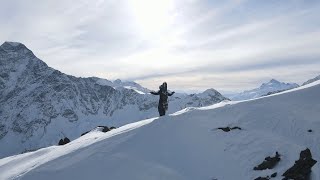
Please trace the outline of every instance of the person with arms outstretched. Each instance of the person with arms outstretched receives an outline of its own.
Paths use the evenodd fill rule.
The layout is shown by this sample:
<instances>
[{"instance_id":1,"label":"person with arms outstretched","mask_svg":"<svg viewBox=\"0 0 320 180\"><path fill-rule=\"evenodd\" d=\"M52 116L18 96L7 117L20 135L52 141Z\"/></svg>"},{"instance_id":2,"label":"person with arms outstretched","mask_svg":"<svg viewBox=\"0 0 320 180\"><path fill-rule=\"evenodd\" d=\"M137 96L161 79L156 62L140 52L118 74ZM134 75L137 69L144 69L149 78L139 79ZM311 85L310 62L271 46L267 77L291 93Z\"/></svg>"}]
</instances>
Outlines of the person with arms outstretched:
<instances>
[{"instance_id":1,"label":"person with arms outstretched","mask_svg":"<svg viewBox=\"0 0 320 180\"><path fill-rule=\"evenodd\" d=\"M167 83L165 82L160 86L159 87L159 91L157 92L153 92L155 91L149 92L154 95L158 95L161 97L159 98L158 111L160 116L164 116L166 112L168 109L168 96L172 96L175 92L169 93L167 89Z\"/></svg>"}]
</instances>

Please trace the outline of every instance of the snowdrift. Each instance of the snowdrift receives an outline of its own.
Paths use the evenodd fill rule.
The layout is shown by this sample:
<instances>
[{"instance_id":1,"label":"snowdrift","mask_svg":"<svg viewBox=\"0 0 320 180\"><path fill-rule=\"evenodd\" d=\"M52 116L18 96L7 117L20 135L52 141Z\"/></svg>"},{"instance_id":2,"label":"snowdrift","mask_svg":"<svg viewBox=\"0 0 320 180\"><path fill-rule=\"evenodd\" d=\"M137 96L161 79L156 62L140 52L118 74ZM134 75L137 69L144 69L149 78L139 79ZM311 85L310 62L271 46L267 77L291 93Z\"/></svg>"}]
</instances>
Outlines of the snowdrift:
<instances>
[{"instance_id":1,"label":"snowdrift","mask_svg":"<svg viewBox=\"0 0 320 180\"><path fill-rule=\"evenodd\" d=\"M114 179L121 180L162 179L187 180L204 179L233 180L238 179L245 180L254 179L260 176L266 176L277 172L277 176L272 179L282 179L282 175L299 157L300 151L309 148L315 160L320 161L320 153L319 149L320 141L320 81L286 92L248 101L230 102L224 102L211 106L200 108L188 108L165 117L149 119L127 125L106 133L98 132L91 132L63 146L53 146L36 151L6 158L0 160L0 179L16 179L31 180L44 179L48 180L63 179ZM252 169L259 164L268 156L272 156L278 151L282 160L272 169L257 171ZM311 179L320 180L320 168L319 162L312 167ZM238 127L226 132L217 128L221 127Z\"/></svg>"}]
</instances>

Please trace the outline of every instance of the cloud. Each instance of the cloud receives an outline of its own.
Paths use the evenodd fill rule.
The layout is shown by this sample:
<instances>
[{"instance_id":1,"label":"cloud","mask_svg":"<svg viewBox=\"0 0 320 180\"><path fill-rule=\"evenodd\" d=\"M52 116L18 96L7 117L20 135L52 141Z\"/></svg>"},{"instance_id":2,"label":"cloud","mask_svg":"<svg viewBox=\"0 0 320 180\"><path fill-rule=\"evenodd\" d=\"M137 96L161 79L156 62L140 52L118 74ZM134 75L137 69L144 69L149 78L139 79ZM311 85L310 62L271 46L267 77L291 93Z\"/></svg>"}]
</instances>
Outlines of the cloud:
<instances>
[{"instance_id":1,"label":"cloud","mask_svg":"<svg viewBox=\"0 0 320 180\"><path fill-rule=\"evenodd\" d=\"M27 45L35 54L49 65L63 72L77 76L96 76L109 79L135 80L148 87L156 87L163 81L172 82L172 87L179 89L200 90L213 87L224 90L242 89L252 87L266 79L273 78L278 78L285 81L295 81L299 83L320 73L319 49L320 41L320 24L318 20L320 9L320 3L316 1L289 0L285 2L279 1L270 1L266 2L256 1L234 0L223 1L211 0L200 1L196 0L185 1L179 0L163 1L141 0L137 4L132 1L100 0L96 1L80 0L76 2L69 0L54 0L29 2L21 0L14 0L1 3L0 11L1 41L19 41Z\"/></svg>"}]
</instances>

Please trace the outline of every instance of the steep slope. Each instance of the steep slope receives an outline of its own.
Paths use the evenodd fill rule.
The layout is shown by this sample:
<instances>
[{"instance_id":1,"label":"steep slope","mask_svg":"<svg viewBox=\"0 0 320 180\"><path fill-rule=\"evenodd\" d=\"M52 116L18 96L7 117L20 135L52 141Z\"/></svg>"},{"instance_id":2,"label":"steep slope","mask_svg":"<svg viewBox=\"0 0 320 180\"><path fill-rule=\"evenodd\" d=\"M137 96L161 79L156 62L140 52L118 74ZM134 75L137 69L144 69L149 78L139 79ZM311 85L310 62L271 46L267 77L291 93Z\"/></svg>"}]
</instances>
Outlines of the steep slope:
<instances>
[{"instance_id":1,"label":"steep slope","mask_svg":"<svg viewBox=\"0 0 320 180\"><path fill-rule=\"evenodd\" d=\"M295 83L288 83L280 82L274 79L273 79L266 83L263 83L260 87L250 90L245 91L237 94L231 95L229 98L232 100L244 100L256 98L267 95L280 92L282 91L291 89L299 87L299 85Z\"/></svg>"},{"instance_id":2,"label":"steep slope","mask_svg":"<svg viewBox=\"0 0 320 180\"><path fill-rule=\"evenodd\" d=\"M81 134L99 125L119 126L142 119L157 116L157 109L158 97L148 94L148 89L144 88L138 84L133 82L123 82L119 80L112 82L107 80L94 77L90 78L79 78L64 74L48 66L34 55L26 46L20 43L6 42L0 46L0 158L7 156L56 144L62 138L66 136L72 140L76 138ZM214 98L195 95L172 96L169 100L169 113L182 109L189 106L199 106L210 105L227 99L220 94L218 92Z\"/></svg>"},{"instance_id":3,"label":"steep slope","mask_svg":"<svg viewBox=\"0 0 320 180\"><path fill-rule=\"evenodd\" d=\"M0 179L20 179L24 180L53 179L99 179L103 178L125 180L158 179L191 180L197 179L242 180L254 179L259 176L265 176L277 172L277 177L272 179L282 179L281 175L299 158L299 152L307 147L311 149L312 156L315 160L320 161L319 145L320 141L320 105L319 101L320 95L320 81L299 88L267 97L241 102L225 102L202 108L188 108L174 114L156 119L150 119L128 125L107 133L95 132L90 133L64 146L55 146L16 156L0 159ZM279 152L281 160L272 170L254 171L253 168L262 162L266 156L271 156ZM320 180L320 166L318 162L312 169L311 180ZM241 130L236 129L225 133L218 127L239 126ZM307 132L310 128L313 132Z\"/></svg>"},{"instance_id":4,"label":"steep slope","mask_svg":"<svg viewBox=\"0 0 320 180\"><path fill-rule=\"evenodd\" d=\"M316 81L320 80L320 75L314 78L310 79L302 84L302 86L312 83Z\"/></svg>"}]
</instances>

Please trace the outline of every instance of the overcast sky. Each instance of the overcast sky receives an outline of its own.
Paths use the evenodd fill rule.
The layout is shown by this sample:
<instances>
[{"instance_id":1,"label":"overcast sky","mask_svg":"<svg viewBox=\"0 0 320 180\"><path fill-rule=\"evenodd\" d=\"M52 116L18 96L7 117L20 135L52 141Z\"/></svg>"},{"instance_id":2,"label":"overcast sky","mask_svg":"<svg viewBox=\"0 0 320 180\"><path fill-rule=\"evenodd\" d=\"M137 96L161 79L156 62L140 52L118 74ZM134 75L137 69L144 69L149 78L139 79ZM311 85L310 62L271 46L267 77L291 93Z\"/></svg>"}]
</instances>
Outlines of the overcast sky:
<instances>
[{"instance_id":1,"label":"overcast sky","mask_svg":"<svg viewBox=\"0 0 320 180\"><path fill-rule=\"evenodd\" d=\"M94 76L114 80L119 78L123 80L133 80L151 89L156 89L163 81L167 81L170 89L176 90L195 91L210 88L225 91L236 91L253 88L263 82L274 78L281 81L301 83L320 74L320 0L314 0L175 0L53 0L0 0L0 41L18 41L24 44L50 66L68 74L85 77Z\"/></svg>"}]
</instances>

